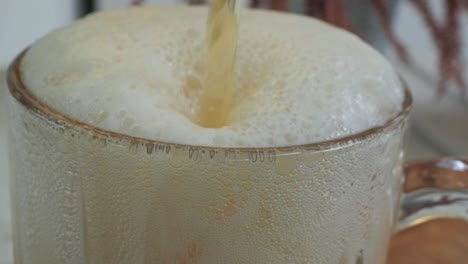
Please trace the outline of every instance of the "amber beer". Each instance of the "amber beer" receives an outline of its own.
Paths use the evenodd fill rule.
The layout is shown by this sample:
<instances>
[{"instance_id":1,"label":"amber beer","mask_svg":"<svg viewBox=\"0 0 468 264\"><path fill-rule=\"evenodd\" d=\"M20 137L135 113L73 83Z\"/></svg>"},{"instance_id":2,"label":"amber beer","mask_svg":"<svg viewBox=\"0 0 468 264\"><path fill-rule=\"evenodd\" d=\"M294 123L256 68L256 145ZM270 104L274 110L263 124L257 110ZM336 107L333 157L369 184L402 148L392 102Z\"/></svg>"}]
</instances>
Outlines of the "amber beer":
<instances>
[{"instance_id":1,"label":"amber beer","mask_svg":"<svg viewBox=\"0 0 468 264\"><path fill-rule=\"evenodd\" d=\"M217 128L205 127L196 122L196 108L206 86L205 50L207 9L199 7L142 7L98 13L49 34L35 43L11 65L9 74L11 130L10 136L14 229L15 263L36 264L251 263L362 263L383 264L394 220L399 192L401 153L401 141L409 100L397 76L389 65L379 54L352 35L311 18L273 12L245 10L240 17L233 89L229 113L224 126Z\"/></svg>"}]
</instances>

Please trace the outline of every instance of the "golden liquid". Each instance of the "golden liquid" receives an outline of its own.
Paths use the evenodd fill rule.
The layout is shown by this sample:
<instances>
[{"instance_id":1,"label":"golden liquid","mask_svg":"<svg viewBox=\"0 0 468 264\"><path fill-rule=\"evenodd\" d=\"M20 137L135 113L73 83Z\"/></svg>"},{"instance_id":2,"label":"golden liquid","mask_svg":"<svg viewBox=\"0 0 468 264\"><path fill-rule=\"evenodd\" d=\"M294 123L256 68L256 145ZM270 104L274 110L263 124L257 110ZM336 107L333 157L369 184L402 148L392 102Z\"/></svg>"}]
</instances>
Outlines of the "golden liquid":
<instances>
[{"instance_id":1,"label":"golden liquid","mask_svg":"<svg viewBox=\"0 0 468 264\"><path fill-rule=\"evenodd\" d=\"M231 106L232 91L234 86L234 67L237 42L237 19L234 8L235 0L214 0L212 2L209 14L207 28L207 55L205 69L205 83L200 98L198 113L198 124L204 127L218 128L226 125L227 119Z\"/></svg>"}]
</instances>

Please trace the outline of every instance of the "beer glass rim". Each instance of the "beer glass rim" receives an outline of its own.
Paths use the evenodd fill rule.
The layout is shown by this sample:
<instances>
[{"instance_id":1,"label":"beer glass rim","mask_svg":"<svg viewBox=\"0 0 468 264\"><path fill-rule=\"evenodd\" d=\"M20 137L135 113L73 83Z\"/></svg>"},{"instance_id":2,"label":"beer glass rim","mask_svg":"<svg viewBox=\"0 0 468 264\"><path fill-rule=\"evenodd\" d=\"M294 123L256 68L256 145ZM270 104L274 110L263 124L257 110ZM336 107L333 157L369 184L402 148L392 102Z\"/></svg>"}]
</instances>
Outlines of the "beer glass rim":
<instances>
[{"instance_id":1,"label":"beer glass rim","mask_svg":"<svg viewBox=\"0 0 468 264\"><path fill-rule=\"evenodd\" d=\"M401 110L397 114L381 125L371 127L363 131L342 137L323 141L296 145L269 147L223 147L183 144L154 140L138 137L128 135L99 128L74 119L56 111L37 98L30 92L22 81L20 67L22 58L30 48L25 48L13 61L10 65L7 74L7 81L10 93L14 98L30 111L53 122L60 125L64 125L90 132L96 137L113 138L127 141L133 144L144 144L153 146L162 145L168 145L176 148L185 147L193 149L197 149L235 151L250 151L273 150L288 152L294 150L313 150L320 151L341 148L355 144L373 136L398 126L405 120L410 111L412 103L412 96L405 82L401 80L404 91L404 99L401 106Z\"/></svg>"}]
</instances>

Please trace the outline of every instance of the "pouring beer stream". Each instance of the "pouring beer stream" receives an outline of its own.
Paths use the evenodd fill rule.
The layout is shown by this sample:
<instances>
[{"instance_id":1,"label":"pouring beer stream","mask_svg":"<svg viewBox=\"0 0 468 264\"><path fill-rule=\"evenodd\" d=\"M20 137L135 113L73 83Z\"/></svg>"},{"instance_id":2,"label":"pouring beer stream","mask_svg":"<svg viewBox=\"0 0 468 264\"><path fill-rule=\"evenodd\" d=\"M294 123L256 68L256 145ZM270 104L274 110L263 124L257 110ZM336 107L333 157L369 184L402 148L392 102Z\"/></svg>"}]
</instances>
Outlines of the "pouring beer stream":
<instances>
[{"instance_id":1,"label":"pouring beer stream","mask_svg":"<svg viewBox=\"0 0 468 264\"><path fill-rule=\"evenodd\" d=\"M205 78L202 92L199 99L198 112L197 116L199 125L211 128L218 128L226 125L227 120L231 106L232 93L234 86L234 69L237 41L238 17L240 10L240 0L214 0L211 5L208 18L207 27L207 49L205 69Z\"/></svg>"}]
</instances>

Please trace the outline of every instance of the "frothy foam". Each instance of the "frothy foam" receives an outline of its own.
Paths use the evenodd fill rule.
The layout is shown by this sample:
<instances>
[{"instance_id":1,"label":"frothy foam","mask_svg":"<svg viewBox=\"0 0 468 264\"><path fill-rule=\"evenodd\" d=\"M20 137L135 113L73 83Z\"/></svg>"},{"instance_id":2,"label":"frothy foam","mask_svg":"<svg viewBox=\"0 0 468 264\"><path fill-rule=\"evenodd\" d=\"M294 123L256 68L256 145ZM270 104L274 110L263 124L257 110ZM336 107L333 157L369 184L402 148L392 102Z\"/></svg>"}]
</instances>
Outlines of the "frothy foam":
<instances>
[{"instance_id":1,"label":"frothy foam","mask_svg":"<svg viewBox=\"0 0 468 264\"><path fill-rule=\"evenodd\" d=\"M182 144L231 147L254 147L296 145L332 139L359 132L384 123L401 109L403 90L398 77L383 57L356 37L317 20L295 15L264 11L244 11L240 21L236 71L236 83L228 125L222 128L202 128L194 122L193 107L203 86L203 49L207 9L200 7L146 7L110 11L89 16L67 27L55 31L35 43L27 53L22 62L22 77L27 87L41 100L54 109L71 117L97 127L138 137Z\"/></svg>"}]
</instances>

